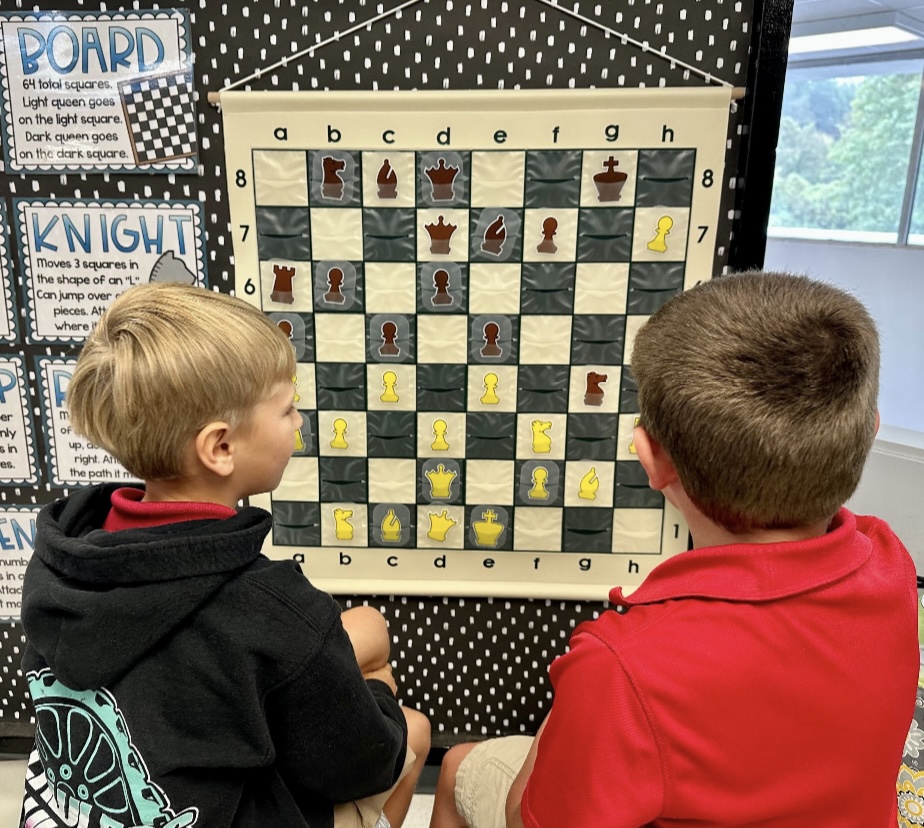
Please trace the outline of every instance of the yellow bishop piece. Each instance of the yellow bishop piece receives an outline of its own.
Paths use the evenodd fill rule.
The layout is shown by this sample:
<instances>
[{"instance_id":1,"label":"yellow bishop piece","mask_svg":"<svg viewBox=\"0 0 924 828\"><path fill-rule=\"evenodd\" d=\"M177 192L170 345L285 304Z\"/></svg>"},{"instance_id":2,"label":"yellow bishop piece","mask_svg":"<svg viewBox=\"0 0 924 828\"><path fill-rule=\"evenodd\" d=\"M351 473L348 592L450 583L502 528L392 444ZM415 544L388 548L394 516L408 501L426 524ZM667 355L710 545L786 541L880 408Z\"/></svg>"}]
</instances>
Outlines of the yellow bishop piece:
<instances>
[{"instance_id":1,"label":"yellow bishop piece","mask_svg":"<svg viewBox=\"0 0 924 828\"><path fill-rule=\"evenodd\" d=\"M581 499L590 500L595 500L600 481L596 474L595 467L592 467L582 478L580 482L578 495Z\"/></svg>"},{"instance_id":2,"label":"yellow bishop piece","mask_svg":"<svg viewBox=\"0 0 924 828\"><path fill-rule=\"evenodd\" d=\"M381 534L382 542L387 543L399 543L401 539L401 534L402 526L393 509L389 509L386 515L381 522Z\"/></svg>"},{"instance_id":3,"label":"yellow bishop piece","mask_svg":"<svg viewBox=\"0 0 924 828\"><path fill-rule=\"evenodd\" d=\"M447 534L458 522L448 515L448 510L444 509L438 514L428 513L430 525L427 535L431 539L441 543L445 542Z\"/></svg>"}]
</instances>

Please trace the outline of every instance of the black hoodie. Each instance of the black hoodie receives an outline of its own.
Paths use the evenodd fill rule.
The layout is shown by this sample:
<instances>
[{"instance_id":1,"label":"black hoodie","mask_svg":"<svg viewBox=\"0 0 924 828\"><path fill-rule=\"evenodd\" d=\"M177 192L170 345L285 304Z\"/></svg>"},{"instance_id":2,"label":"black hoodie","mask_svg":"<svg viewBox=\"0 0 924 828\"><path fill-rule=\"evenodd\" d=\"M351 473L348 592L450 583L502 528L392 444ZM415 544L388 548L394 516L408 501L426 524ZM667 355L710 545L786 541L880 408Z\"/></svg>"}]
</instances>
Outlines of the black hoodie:
<instances>
[{"instance_id":1,"label":"black hoodie","mask_svg":"<svg viewBox=\"0 0 924 828\"><path fill-rule=\"evenodd\" d=\"M23 662L36 708L37 734L24 799L24 825L73 825L75 812L85 814L87 826L157 826L161 828L292 828L333 826L332 805L384 791L397 780L405 759L407 735L404 716L386 683L362 678L335 601L306 581L295 562L271 562L259 553L272 519L263 509L247 508L225 520L200 520L112 532L101 530L115 485L86 489L43 508L38 518L34 553L24 581L22 618L27 640Z\"/></svg>"}]
</instances>

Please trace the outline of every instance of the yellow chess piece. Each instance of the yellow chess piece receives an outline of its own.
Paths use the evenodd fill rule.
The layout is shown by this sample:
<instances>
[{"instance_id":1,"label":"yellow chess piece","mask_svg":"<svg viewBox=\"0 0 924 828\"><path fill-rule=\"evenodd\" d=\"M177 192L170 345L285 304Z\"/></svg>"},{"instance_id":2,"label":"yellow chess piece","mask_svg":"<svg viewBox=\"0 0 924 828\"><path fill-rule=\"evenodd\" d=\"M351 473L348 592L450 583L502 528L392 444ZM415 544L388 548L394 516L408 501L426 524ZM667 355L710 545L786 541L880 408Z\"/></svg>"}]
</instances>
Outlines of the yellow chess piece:
<instances>
[{"instance_id":1,"label":"yellow chess piece","mask_svg":"<svg viewBox=\"0 0 924 828\"><path fill-rule=\"evenodd\" d=\"M296 429L295 434L295 440L294 451L296 452L305 450L305 444L301 429Z\"/></svg>"},{"instance_id":2,"label":"yellow chess piece","mask_svg":"<svg viewBox=\"0 0 924 828\"><path fill-rule=\"evenodd\" d=\"M457 474L454 470L447 471L444 464L440 463L435 470L428 471L425 474L430 484L431 489L430 496L434 499L448 499L451 495L451 486L453 481Z\"/></svg>"},{"instance_id":3,"label":"yellow chess piece","mask_svg":"<svg viewBox=\"0 0 924 828\"><path fill-rule=\"evenodd\" d=\"M382 379L385 390L380 396L380 400L385 403L398 403L399 397L395 390L397 383L397 376L395 372L391 371L386 371L383 375Z\"/></svg>"},{"instance_id":4,"label":"yellow chess piece","mask_svg":"<svg viewBox=\"0 0 924 828\"><path fill-rule=\"evenodd\" d=\"M535 468L532 475L533 488L527 493L530 500L546 500L551 496L545 486L549 475L548 470L541 466Z\"/></svg>"},{"instance_id":5,"label":"yellow chess piece","mask_svg":"<svg viewBox=\"0 0 924 828\"><path fill-rule=\"evenodd\" d=\"M352 540L354 535L354 528L349 521L353 514L353 510L335 508L333 512L335 520L335 535L337 540Z\"/></svg>"},{"instance_id":6,"label":"yellow chess piece","mask_svg":"<svg viewBox=\"0 0 924 828\"><path fill-rule=\"evenodd\" d=\"M654 252L665 253L668 249L666 242L666 236L669 235L673 226L673 219L669 216L662 216L658 221L656 235L647 245L648 249Z\"/></svg>"},{"instance_id":7,"label":"yellow chess piece","mask_svg":"<svg viewBox=\"0 0 924 828\"><path fill-rule=\"evenodd\" d=\"M435 439L431 445L431 449L435 451L448 451L450 446L445 438L448 430L448 425L445 420L437 419L433 424L433 432Z\"/></svg>"},{"instance_id":8,"label":"yellow chess piece","mask_svg":"<svg viewBox=\"0 0 924 828\"><path fill-rule=\"evenodd\" d=\"M595 466L591 468L582 478L580 482L578 495L580 499L591 500L595 500L597 491L599 487L600 482L595 470Z\"/></svg>"},{"instance_id":9,"label":"yellow chess piece","mask_svg":"<svg viewBox=\"0 0 924 828\"><path fill-rule=\"evenodd\" d=\"M483 384L485 389L485 393L480 399L481 403L487 405L494 405L499 404L500 400L496 392L499 379L495 373L491 372L485 375L483 379Z\"/></svg>"},{"instance_id":10,"label":"yellow chess piece","mask_svg":"<svg viewBox=\"0 0 924 828\"><path fill-rule=\"evenodd\" d=\"M393 509L389 509L386 515L381 522L381 534L382 542L389 543L398 543L401 539L401 530L402 528L400 520L397 518Z\"/></svg>"},{"instance_id":11,"label":"yellow chess piece","mask_svg":"<svg viewBox=\"0 0 924 828\"><path fill-rule=\"evenodd\" d=\"M488 509L482 513L482 520L473 522L472 525L476 538L476 545L487 547L495 547L501 534L504 530L504 525L496 522L497 515L492 509Z\"/></svg>"},{"instance_id":12,"label":"yellow chess piece","mask_svg":"<svg viewBox=\"0 0 924 828\"><path fill-rule=\"evenodd\" d=\"M638 454L634 442L634 428L633 430L633 436L628 447L629 452L632 454ZM640 421L640 417L636 417L634 420L634 427L638 427Z\"/></svg>"},{"instance_id":13,"label":"yellow chess piece","mask_svg":"<svg viewBox=\"0 0 924 828\"><path fill-rule=\"evenodd\" d=\"M297 376L293 375L292 381L295 387L294 392L293 402L300 402L300 396L297 390Z\"/></svg>"},{"instance_id":14,"label":"yellow chess piece","mask_svg":"<svg viewBox=\"0 0 924 828\"><path fill-rule=\"evenodd\" d=\"M448 515L448 510L444 509L440 514L428 513L430 526L426 536L434 540L440 542L445 542L447 534L451 528L458 522Z\"/></svg>"},{"instance_id":15,"label":"yellow chess piece","mask_svg":"<svg viewBox=\"0 0 924 828\"><path fill-rule=\"evenodd\" d=\"M551 429L552 423L549 421L533 420L531 424L532 434L532 449L533 453L549 453L551 450L552 438L546 432Z\"/></svg>"},{"instance_id":16,"label":"yellow chess piece","mask_svg":"<svg viewBox=\"0 0 924 828\"><path fill-rule=\"evenodd\" d=\"M330 443L330 447L337 449L347 449L349 445L344 436L347 431L347 423L345 419L341 418L336 418L333 423L334 438Z\"/></svg>"}]
</instances>

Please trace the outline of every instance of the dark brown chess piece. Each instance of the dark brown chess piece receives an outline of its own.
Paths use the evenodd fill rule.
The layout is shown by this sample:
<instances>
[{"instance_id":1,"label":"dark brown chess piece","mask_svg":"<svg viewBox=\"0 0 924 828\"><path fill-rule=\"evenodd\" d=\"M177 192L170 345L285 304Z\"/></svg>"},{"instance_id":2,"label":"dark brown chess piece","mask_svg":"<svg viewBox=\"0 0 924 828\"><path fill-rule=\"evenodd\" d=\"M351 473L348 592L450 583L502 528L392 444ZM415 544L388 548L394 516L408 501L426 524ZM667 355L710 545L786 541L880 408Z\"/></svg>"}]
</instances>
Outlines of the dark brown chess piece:
<instances>
[{"instance_id":1,"label":"dark brown chess piece","mask_svg":"<svg viewBox=\"0 0 924 828\"><path fill-rule=\"evenodd\" d=\"M586 388L584 400L584 405L595 406L601 406L606 392L599 386L607 381L608 375L596 373L592 371L587 373L586 378Z\"/></svg>"},{"instance_id":2,"label":"dark brown chess piece","mask_svg":"<svg viewBox=\"0 0 924 828\"><path fill-rule=\"evenodd\" d=\"M383 199L395 199L397 196L397 176L394 170L390 165L389 160L385 158L384 162L377 175L378 198Z\"/></svg>"},{"instance_id":3,"label":"dark brown chess piece","mask_svg":"<svg viewBox=\"0 0 924 828\"><path fill-rule=\"evenodd\" d=\"M488 322L483 329L483 336L486 343L480 352L482 357L500 357L504 351L496 344L500 334L500 328L495 322Z\"/></svg>"},{"instance_id":4,"label":"dark brown chess piece","mask_svg":"<svg viewBox=\"0 0 924 828\"><path fill-rule=\"evenodd\" d=\"M536 248L539 253L555 254L558 249L553 240L558 228L558 221L553 217L547 217L543 222L542 229L543 239Z\"/></svg>"},{"instance_id":5,"label":"dark brown chess piece","mask_svg":"<svg viewBox=\"0 0 924 828\"><path fill-rule=\"evenodd\" d=\"M481 251L493 255L500 255L502 251L506 238L506 229L504 225L504 217L502 213L488 227L485 232L481 246Z\"/></svg>"},{"instance_id":6,"label":"dark brown chess piece","mask_svg":"<svg viewBox=\"0 0 924 828\"><path fill-rule=\"evenodd\" d=\"M291 340L293 336L293 327L291 323L287 320L281 320L277 323L277 327L286 335L289 340Z\"/></svg>"},{"instance_id":7,"label":"dark brown chess piece","mask_svg":"<svg viewBox=\"0 0 924 828\"><path fill-rule=\"evenodd\" d=\"M345 297L341 291L341 287L344 280L344 275L342 269L334 267L329 270L327 275L327 279L330 290L323 296L324 303L340 304L344 303Z\"/></svg>"},{"instance_id":8,"label":"dark brown chess piece","mask_svg":"<svg viewBox=\"0 0 924 828\"><path fill-rule=\"evenodd\" d=\"M322 160L323 173L322 192L322 196L327 199L337 200L341 200L343 196L344 183L339 173L345 169L346 163L344 160L335 158L330 156L324 156Z\"/></svg>"},{"instance_id":9,"label":"dark brown chess piece","mask_svg":"<svg viewBox=\"0 0 924 828\"><path fill-rule=\"evenodd\" d=\"M619 201L623 187L628 177L627 173L615 170L620 162L612 156L602 163L606 170L595 174L593 178L598 194L598 202Z\"/></svg>"},{"instance_id":10,"label":"dark brown chess piece","mask_svg":"<svg viewBox=\"0 0 924 828\"><path fill-rule=\"evenodd\" d=\"M444 160L441 156L438 160L438 167L425 168L425 173L431 183L431 197L433 201L451 201L454 197L454 180L459 172L459 167L447 167Z\"/></svg>"},{"instance_id":11,"label":"dark brown chess piece","mask_svg":"<svg viewBox=\"0 0 924 828\"><path fill-rule=\"evenodd\" d=\"M296 275L296 268L279 265L273 265L274 283L270 298L274 302L290 304L294 303L294 297L292 283Z\"/></svg>"},{"instance_id":12,"label":"dark brown chess piece","mask_svg":"<svg viewBox=\"0 0 924 828\"><path fill-rule=\"evenodd\" d=\"M450 243L450 239L458 226L451 224L444 224L444 216L438 215L438 224L429 224L424 226L430 238L430 252L433 254L448 254L451 252Z\"/></svg>"},{"instance_id":13,"label":"dark brown chess piece","mask_svg":"<svg viewBox=\"0 0 924 828\"><path fill-rule=\"evenodd\" d=\"M397 325L393 322L387 321L382 324L381 331L383 343L379 348L379 355L384 356L398 356L400 353L400 349L395 343L397 336Z\"/></svg>"},{"instance_id":14,"label":"dark brown chess piece","mask_svg":"<svg viewBox=\"0 0 924 828\"><path fill-rule=\"evenodd\" d=\"M450 274L445 270L441 269L434 272L433 277L433 282L436 292L431 298L431 305L452 305L454 300L452 295L448 292L448 288L450 281Z\"/></svg>"}]
</instances>

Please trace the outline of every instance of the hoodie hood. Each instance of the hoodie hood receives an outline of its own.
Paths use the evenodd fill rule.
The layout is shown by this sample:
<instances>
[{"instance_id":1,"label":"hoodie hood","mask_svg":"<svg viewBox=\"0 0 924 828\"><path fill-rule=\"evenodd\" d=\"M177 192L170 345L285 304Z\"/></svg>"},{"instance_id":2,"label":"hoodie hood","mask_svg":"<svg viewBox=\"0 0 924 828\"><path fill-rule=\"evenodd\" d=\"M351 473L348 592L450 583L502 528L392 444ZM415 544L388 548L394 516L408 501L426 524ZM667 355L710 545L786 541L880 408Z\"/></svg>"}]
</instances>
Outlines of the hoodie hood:
<instances>
[{"instance_id":1,"label":"hoodie hood","mask_svg":"<svg viewBox=\"0 0 924 828\"><path fill-rule=\"evenodd\" d=\"M110 510L110 499L118 484L89 488L44 507L38 516L34 553L25 577L22 621L28 641L62 683L76 690L93 689L110 685L212 598L217 590L260 556L261 546L273 523L269 513L251 506L224 520L208 519L112 532L100 529Z\"/></svg>"}]
</instances>

